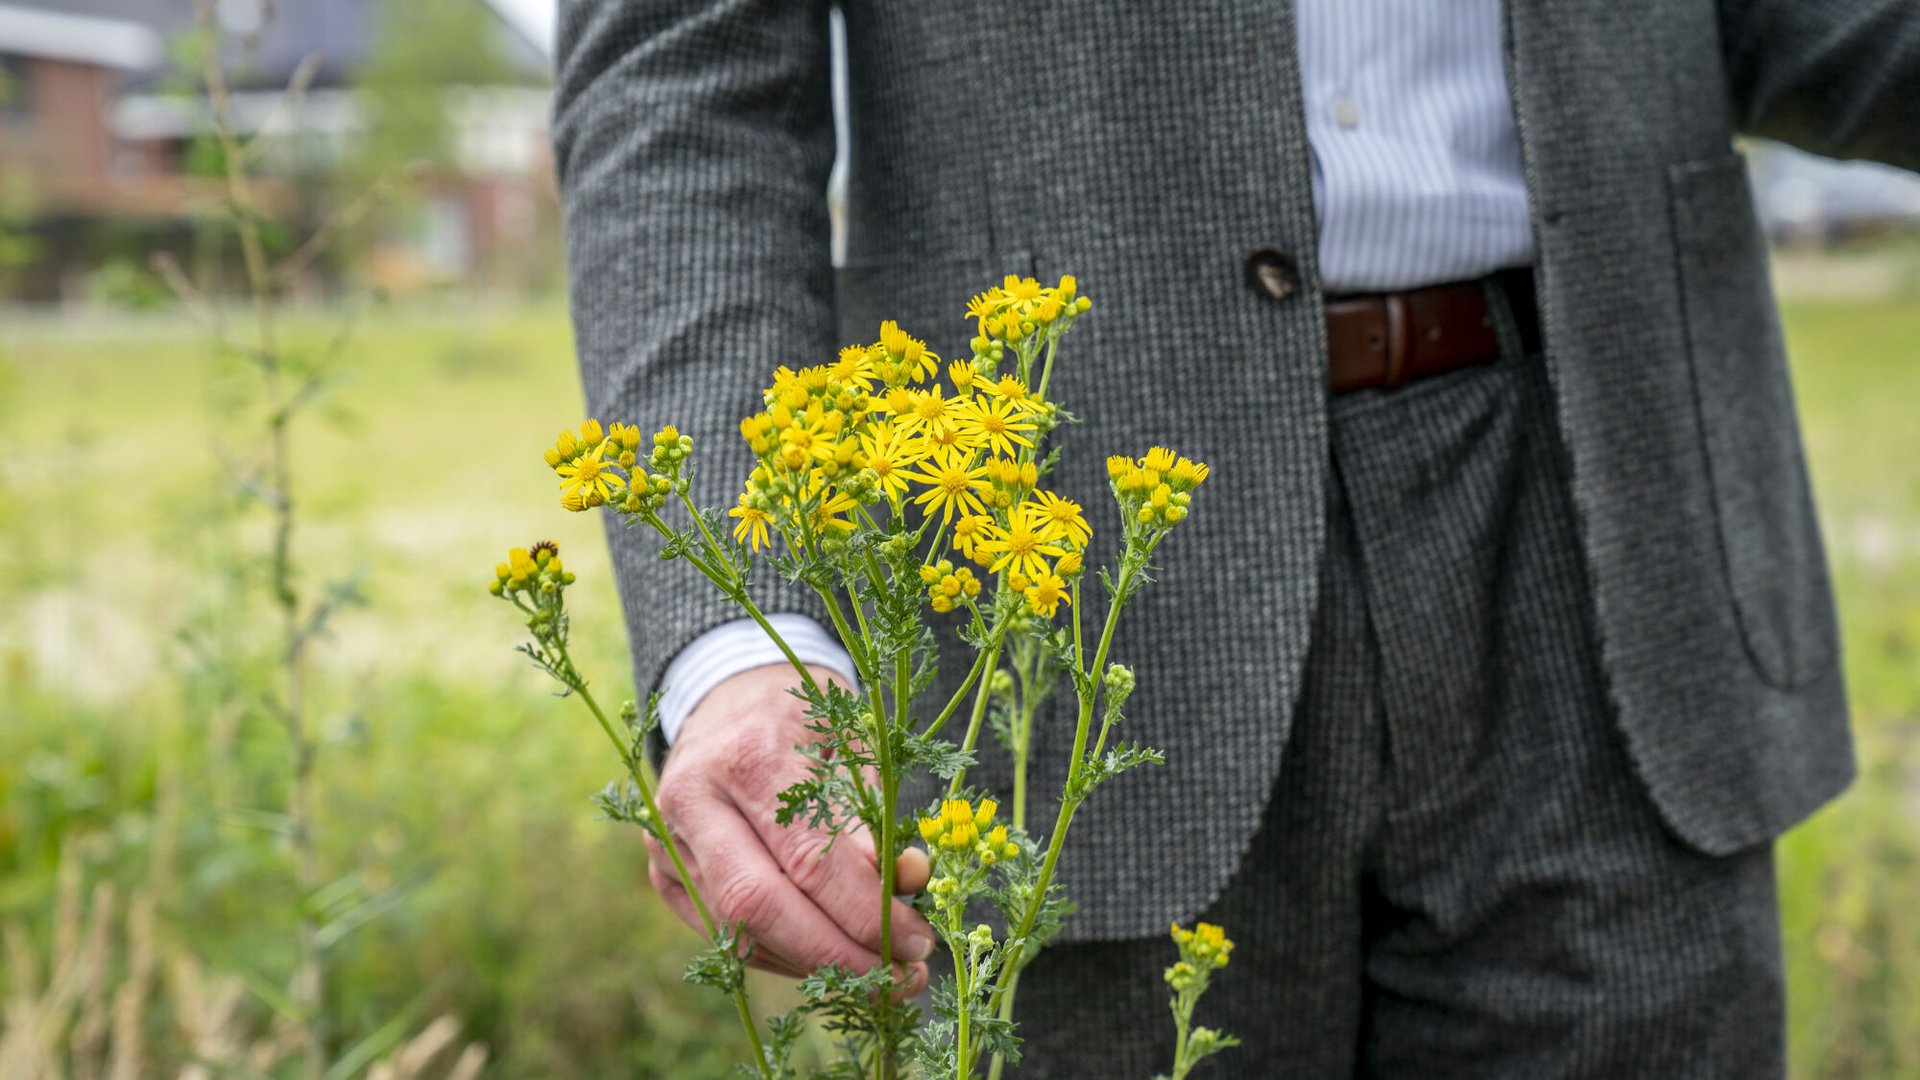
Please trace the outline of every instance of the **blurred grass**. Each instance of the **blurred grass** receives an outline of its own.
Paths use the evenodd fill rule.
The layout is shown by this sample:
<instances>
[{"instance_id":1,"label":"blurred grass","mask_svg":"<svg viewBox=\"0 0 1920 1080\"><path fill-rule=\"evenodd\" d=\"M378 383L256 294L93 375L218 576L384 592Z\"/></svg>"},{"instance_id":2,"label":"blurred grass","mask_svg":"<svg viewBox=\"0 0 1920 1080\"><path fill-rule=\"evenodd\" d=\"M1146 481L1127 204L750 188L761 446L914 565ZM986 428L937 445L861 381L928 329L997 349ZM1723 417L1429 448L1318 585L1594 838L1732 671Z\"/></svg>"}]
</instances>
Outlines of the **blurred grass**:
<instances>
[{"instance_id":1,"label":"blurred grass","mask_svg":"<svg viewBox=\"0 0 1920 1080\"><path fill-rule=\"evenodd\" d=\"M325 732L325 847L336 865L424 884L398 910L358 932L340 955L335 994L347 1028L365 1031L425 998L493 1047L493 1076L721 1076L736 1039L721 999L681 987L677 973L693 942L645 891L642 853L630 833L593 820L587 796L612 775L600 735L509 653L519 627L481 589L505 545L551 535L590 588L576 605L580 658L614 700L632 692L597 518L559 513L535 450L581 408L564 311L555 304L379 310L365 318L326 423L302 436L296 465L309 527L300 557L317 578L365 569L371 604L344 616L318 657ZM272 774L278 741L222 714L217 689L186 673L177 629L245 635L247 623L218 584L246 572L229 553L262 538L211 511L216 445L236 428L237 383L188 322L165 316L66 319L8 315L0 340L0 732L0 918L44 936L61 851L83 853L89 877L137 886L154 875L154 842L171 851L164 932L214 965L284 973L291 965L282 856L235 809L270 802L257 777ZM1920 292L1871 301L1790 301L1785 310L1816 484L1841 600L1863 780L1784 842L1779 851L1796 1076L1920 1078L1920 467Z\"/></svg>"}]
</instances>

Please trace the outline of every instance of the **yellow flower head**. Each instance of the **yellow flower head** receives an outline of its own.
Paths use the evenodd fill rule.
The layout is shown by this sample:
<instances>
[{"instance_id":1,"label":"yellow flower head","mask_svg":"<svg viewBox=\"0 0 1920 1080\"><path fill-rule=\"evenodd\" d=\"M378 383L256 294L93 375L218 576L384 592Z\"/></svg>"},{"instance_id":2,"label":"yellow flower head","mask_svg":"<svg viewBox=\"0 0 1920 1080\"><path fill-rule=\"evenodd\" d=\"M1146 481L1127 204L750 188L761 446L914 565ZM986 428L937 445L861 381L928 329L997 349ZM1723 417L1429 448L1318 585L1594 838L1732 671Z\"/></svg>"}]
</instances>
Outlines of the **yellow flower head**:
<instances>
[{"instance_id":1,"label":"yellow flower head","mask_svg":"<svg viewBox=\"0 0 1920 1080\"><path fill-rule=\"evenodd\" d=\"M1046 619L1054 616L1060 603L1072 604L1064 579L1042 569L1022 592L1032 613Z\"/></svg>"},{"instance_id":2,"label":"yellow flower head","mask_svg":"<svg viewBox=\"0 0 1920 1080\"><path fill-rule=\"evenodd\" d=\"M1052 525L1038 522L1030 515L1016 514L1005 528L992 527L991 532L976 544L976 550L993 558L988 567L990 572L997 573L1006 570L1035 578L1047 573L1046 559L1057 559L1068 553L1058 542L1058 533Z\"/></svg>"},{"instance_id":3,"label":"yellow flower head","mask_svg":"<svg viewBox=\"0 0 1920 1080\"><path fill-rule=\"evenodd\" d=\"M851 533L856 526L852 518L841 517L858 507L858 501L851 495L830 486L817 474L806 490L805 499L814 506L809 521L813 534L818 537Z\"/></svg>"},{"instance_id":4,"label":"yellow flower head","mask_svg":"<svg viewBox=\"0 0 1920 1080\"><path fill-rule=\"evenodd\" d=\"M957 429L966 412L964 403L959 399L948 399L937 386L930 389L905 391L903 395L891 395L886 404L895 414L895 422L905 433L939 441L941 434L950 429Z\"/></svg>"},{"instance_id":5,"label":"yellow flower head","mask_svg":"<svg viewBox=\"0 0 1920 1080\"><path fill-rule=\"evenodd\" d=\"M876 375L891 387L922 382L937 371L940 358L926 347L925 342L908 335L893 320L882 322L879 341L866 352Z\"/></svg>"},{"instance_id":6,"label":"yellow flower head","mask_svg":"<svg viewBox=\"0 0 1920 1080\"><path fill-rule=\"evenodd\" d=\"M1206 464L1180 457L1167 473L1168 482L1176 492L1190 491L1204 481L1210 473Z\"/></svg>"},{"instance_id":7,"label":"yellow flower head","mask_svg":"<svg viewBox=\"0 0 1920 1080\"><path fill-rule=\"evenodd\" d=\"M977 320L980 334L985 337L997 337L1009 342L1019 341L1033 331L1049 326L1063 317L1077 316L1090 308L1090 301L1077 295L1077 282L1070 276L1062 277L1058 285L1051 288L1043 287L1036 279L1007 275L1000 285L972 298L967 309L968 317Z\"/></svg>"},{"instance_id":8,"label":"yellow flower head","mask_svg":"<svg viewBox=\"0 0 1920 1080\"><path fill-rule=\"evenodd\" d=\"M752 551L756 552L770 545L770 527L771 515L764 509L757 508L751 504L749 493L743 492L738 498L736 507L729 510L729 516L737 519L732 533L737 542L749 544Z\"/></svg>"},{"instance_id":9,"label":"yellow flower head","mask_svg":"<svg viewBox=\"0 0 1920 1080\"><path fill-rule=\"evenodd\" d=\"M1063 537L1076 548L1084 548L1090 539L1091 531L1078 504L1051 492L1035 491L1029 500L1021 505L1018 512L1051 530L1054 536Z\"/></svg>"},{"instance_id":10,"label":"yellow flower head","mask_svg":"<svg viewBox=\"0 0 1920 1080\"><path fill-rule=\"evenodd\" d=\"M917 472L907 472L907 478L928 488L913 500L929 515L939 511L944 522L950 522L956 514L981 514L986 511L979 494L984 486L984 470L972 464L971 456L961 451L947 449L919 462Z\"/></svg>"},{"instance_id":11,"label":"yellow flower head","mask_svg":"<svg viewBox=\"0 0 1920 1080\"><path fill-rule=\"evenodd\" d=\"M827 368L830 376L840 383L857 385L864 390L871 390L874 378L874 369L866 348L861 346L847 346L841 350L838 359Z\"/></svg>"},{"instance_id":12,"label":"yellow flower head","mask_svg":"<svg viewBox=\"0 0 1920 1080\"><path fill-rule=\"evenodd\" d=\"M1036 426L1021 401L997 395L965 403L957 411L955 421L962 435L989 452L1013 457L1018 453L1017 447L1032 448L1031 438Z\"/></svg>"},{"instance_id":13,"label":"yellow flower head","mask_svg":"<svg viewBox=\"0 0 1920 1080\"><path fill-rule=\"evenodd\" d=\"M1199 969L1218 969L1227 966L1234 943L1225 937L1223 928L1214 924L1199 922L1193 930L1182 929L1177 923L1171 925L1172 938L1181 951L1183 959Z\"/></svg>"},{"instance_id":14,"label":"yellow flower head","mask_svg":"<svg viewBox=\"0 0 1920 1080\"><path fill-rule=\"evenodd\" d=\"M1029 388L1017 378L1012 375L1004 375L994 382L981 384L981 390L990 395L1018 404L1024 405L1031 400L1031 393Z\"/></svg>"},{"instance_id":15,"label":"yellow flower head","mask_svg":"<svg viewBox=\"0 0 1920 1080\"><path fill-rule=\"evenodd\" d=\"M1166 529L1178 524L1188 516L1192 489L1208 477L1207 465L1179 456L1165 447L1154 447L1141 459L1109 458L1108 469L1123 518L1149 528Z\"/></svg>"},{"instance_id":16,"label":"yellow flower head","mask_svg":"<svg viewBox=\"0 0 1920 1080\"><path fill-rule=\"evenodd\" d=\"M1002 859L1015 857L1019 852L1019 846L1011 840L1006 826L992 824L998 808L994 800L984 799L976 806L967 799L945 799L935 813L920 818L917 823L919 834L928 844L937 858L946 853L971 855L987 867Z\"/></svg>"},{"instance_id":17,"label":"yellow flower head","mask_svg":"<svg viewBox=\"0 0 1920 1080\"><path fill-rule=\"evenodd\" d=\"M522 591L539 594L550 585L557 589L573 582L575 577L565 570L558 553L558 546L554 541L542 540L526 548L516 547L509 550L506 561L496 565L494 579L487 587L492 595L508 598Z\"/></svg>"},{"instance_id":18,"label":"yellow flower head","mask_svg":"<svg viewBox=\"0 0 1920 1080\"><path fill-rule=\"evenodd\" d=\"M571 511L603 504L609 500L613 493L625 487L625 480L613 470L612 464L602 459L604 444L597 444L571 462L556 466L555 470L562 478L562 504Z\"/></svg>"}]
</instances>

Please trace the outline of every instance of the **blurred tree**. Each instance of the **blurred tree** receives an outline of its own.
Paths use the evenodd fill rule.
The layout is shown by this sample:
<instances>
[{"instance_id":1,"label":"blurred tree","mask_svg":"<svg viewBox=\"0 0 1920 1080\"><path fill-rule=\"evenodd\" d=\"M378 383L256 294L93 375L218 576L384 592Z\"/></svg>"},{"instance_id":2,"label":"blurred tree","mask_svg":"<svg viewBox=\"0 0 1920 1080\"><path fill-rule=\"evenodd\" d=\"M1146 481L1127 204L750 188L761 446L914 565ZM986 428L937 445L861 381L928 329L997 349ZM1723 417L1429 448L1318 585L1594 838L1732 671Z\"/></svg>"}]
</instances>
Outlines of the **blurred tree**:
<instances>
[{"instance_id":1,"label":"blurred tree","mask_svg":"<svg viewBox=\"0 0 1920 1080\"><path fill-rule=\"evenodd\" d=\"M376 11L375 45L352 77L353 86L363 96L366 127L348 166L361 184L400 163L422 162L448 172L457 167L448 91L459 87L496 85L518 81L499 40L499 21L481 0L381 0Z\"/></svg>"}]
</instances>

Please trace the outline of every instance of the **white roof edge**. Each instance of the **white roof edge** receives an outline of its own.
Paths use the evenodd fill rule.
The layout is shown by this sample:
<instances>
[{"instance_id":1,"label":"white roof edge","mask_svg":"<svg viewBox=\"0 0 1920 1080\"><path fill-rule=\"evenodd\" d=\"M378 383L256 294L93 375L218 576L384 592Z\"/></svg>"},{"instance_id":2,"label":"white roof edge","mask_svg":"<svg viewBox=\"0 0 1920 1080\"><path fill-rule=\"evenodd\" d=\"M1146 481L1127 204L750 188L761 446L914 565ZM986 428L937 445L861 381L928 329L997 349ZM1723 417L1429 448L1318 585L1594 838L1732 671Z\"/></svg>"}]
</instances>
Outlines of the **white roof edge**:
<instances>
[{"instance_id":1,"label":"white roof edge","mask_svg":"<svg viewBox=\"0 0 1920 1080\"><path fill-rule=\"evenodd\" d=\"M129 20L62 13L0 3L0 52L50 58L130 70L145 70L159 65L163 55L162 39L151 28Z\"/></svg>"}]
</instances>

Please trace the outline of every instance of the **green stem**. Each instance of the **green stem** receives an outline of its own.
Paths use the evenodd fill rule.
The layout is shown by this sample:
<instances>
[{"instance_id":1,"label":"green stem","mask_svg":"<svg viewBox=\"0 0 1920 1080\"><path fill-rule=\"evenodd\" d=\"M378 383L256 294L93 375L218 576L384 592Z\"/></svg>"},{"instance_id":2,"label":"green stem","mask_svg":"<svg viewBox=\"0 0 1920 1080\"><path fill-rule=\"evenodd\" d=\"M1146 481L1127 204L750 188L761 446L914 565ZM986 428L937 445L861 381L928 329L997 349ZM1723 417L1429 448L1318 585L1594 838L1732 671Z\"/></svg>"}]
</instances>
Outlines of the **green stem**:
<instances>
[{"instance_id":1,"label":"green stem","mask_svg":"<svg viewBox=\"0 0 1920 1080\"><path fill-rule=\"evenodd\" d=\"M1188 1058L1192 1011L1198 995L1184 989L1179 993L1173 1008L1176 1021L1176 1055L1172 1080L1183 1080L1194 1064Z\"/></svg>"},{"instance_id":2,"label":"green stem","mask_svg":"<svg viewBox=\"0 0 1920 1080\"><path fill-rule=\"evenodd\" d=\"M989 649L978 658L968 678L968 683L979 680L971 716L960 748L962 752L971 751L975 746L991 694L993 674L996 670L1002 642L997 638ZM951 779L947 798L956 798L965 777L966 770L963 766ZM949 706L948 715L968 686L964 683ZM938 723L945 723L944 715Z\"/></svg>"},{"instance_id":3,"label":"green stem","mask_svg":"<svg viewBox=\"0 0 1920 1080\"><path fill-rule=\"evenodd\" d=\"M855 663L857 673L862 681L871 684L875 673L871 671L864 633L860 636L854 636L840 604L830 588L825 586L815 586L815 591L825 602L829 616L842 642L847 648ZM857 615L859 608L857 597L854 606ZM862 631L866 629L862 619Z\"/></svg>"},{"instance_id":4,"label":"green stem","mask_svg":"<svg viewBox=\"0 0 1920 1080\"><path fill-rule=\"evenodd\" d=\"M679 880L683 884L709 941L718 938L718 927L686 866L666 820L660 812L650 784L640 763L580 678L564 644L555 642L553 648L571 677L570 687L588 708L616 749L641 795L651 819L656 825L654 832L672 862ZM758 1072L766 1080L772 1080L772 1073L746 998L744 987L735 986L730 993L750 1043Z\"/></svg>"},{"instance_id":5,"label":"green stem","mask_svg":"<svg viewBox=\"0 0 1920 1080\"><path fill-rule=\"evenodd\" d=\"M1018 931L1010 936L1015 941L1002 969L1011 973L1018 971L1031 931L1046 897L1065 837L1078 804L1075 798L1063 797L1029 907L1022 918ZM1072 793L1084 769L1086 748L1098 686L1081 697L1065 792ZM1104 667L1133 570L1129 560L1123 554L1121 570L1091 670L1097 672ZM990 1012L998 1010L1011 985L1009 980L989 1002Z\"/></svg>"},{"instance_id":6,"label":"green stem","mask_svg":"<svg viewBox=\"0 0 1920 1080\"><path fill-rule=\"evenodd\" d=\"M896 856L895 835L899 779L890 756L893 732L907 730L911 664L910 654L903 650L896 658L893 694L895 717L893 731L883 730L874 752L879 765L882 800L881 835L878 851L881 876L879 957L882 964L892 970L892 902L895 891ZM881 1003L878 1047L876 1054L876 1077L880 1080L891 1080L894 1074L892 1057L891 1018L892 1003L890 999Z\"/></svg>"},{"instance_id":7,"label":"green stem","mask_svg":"<svg viewBox=\"0 0 1920 1080\"><path fill-rule=\"evenodd\" d=\"M956 1080L966 1080L972 1073L969 1046L970 1006L975 993L974 980L974 955L970 945L963 945L954 952L960 960L956 965L956 997L958 1004L956 1047ZM955 924L950 932L950 940L957 943L961 940L957 917L951 921Z\"/></svg>"},{"instance_id":8,"label":"green stem","mask_svg":"<svg viewBox=\"0 0 1920 1080\"><path fill-rule=\"evenodd\" d=\"M922 734L930 739L939 732L955 713L968 692L975 687L976 680L980 680L987 664L991 662L990 657L997 653L1000 644L997 639L988 652L977 655L975 662L969 673L935 719ZM991 682L989 678L979 684L983 692Z\"/></svg>"},{"instance_id":9,"label":"green stem","mask_svg":"<svg viewBox=\"0 0 1920 1080\"><path fill-rule=\"evenodd\" d=\"M1055 356L1059 335L1050 335L1047 346L1047 354L1043 366L1041 378L1034 395L1038 400L1045 401Z\"/></svg>"},{"instance_id":10,"label":"green stem","mask_svg":"<svg viewBox=\"0 0 1920 1080\"><path fill-rule=\"evenodd\" d=\"M998 1007L997 1018L1004 1022L1011 1021L1020 973L1012 972L1005 977L1005 993ZM988 1076L988 1080L1000 1080L1005 1064L1003 1055L996 1052L991 1059Z\"/></svg>"}]
</instances>

